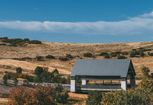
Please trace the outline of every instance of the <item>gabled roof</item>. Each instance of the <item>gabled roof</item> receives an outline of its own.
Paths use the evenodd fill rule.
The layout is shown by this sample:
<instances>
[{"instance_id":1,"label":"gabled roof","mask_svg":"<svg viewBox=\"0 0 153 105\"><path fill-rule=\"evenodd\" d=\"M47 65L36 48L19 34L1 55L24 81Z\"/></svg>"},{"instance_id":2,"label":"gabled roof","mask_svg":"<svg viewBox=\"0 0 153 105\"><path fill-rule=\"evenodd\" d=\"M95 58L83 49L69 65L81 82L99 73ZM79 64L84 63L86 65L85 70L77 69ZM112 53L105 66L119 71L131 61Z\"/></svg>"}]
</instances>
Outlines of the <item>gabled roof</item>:
<instances>
[{"instance_id":1,"label":"gabled roof","mask_svg":"<svg viewBox=\"0 0 153 105\"><path fill-rule=\"evenodd\" d=\"M128 72L131 67L133 70L134 75L135 75L135 71L133 67L132 61L129 59L111 59L95 60L91 60L87 59L89 60L78 60L75 65L72 71L71 76L77 76L75 75L86 76L114 76L127 77Z\"/></svg>"}]
</instances>

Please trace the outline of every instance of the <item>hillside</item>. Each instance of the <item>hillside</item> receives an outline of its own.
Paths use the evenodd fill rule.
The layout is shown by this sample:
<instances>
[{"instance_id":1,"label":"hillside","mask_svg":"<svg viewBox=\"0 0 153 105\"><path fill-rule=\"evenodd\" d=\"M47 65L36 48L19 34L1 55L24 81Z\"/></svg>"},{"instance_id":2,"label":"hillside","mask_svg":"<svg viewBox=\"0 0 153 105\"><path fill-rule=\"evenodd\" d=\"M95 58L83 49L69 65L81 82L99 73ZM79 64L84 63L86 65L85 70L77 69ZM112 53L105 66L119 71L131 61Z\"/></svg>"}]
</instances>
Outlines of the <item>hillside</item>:
<instances>
[{"instance_id":1,"label":"hillside","mask_svg":"<svg viewBox=\"0 0 153 105\"><path fill-rule=\"evenodd\" d=\"M74 64L77 59L104 59L104 57L103 56L99 56L100 53L105 52L124 52L128 53L124 56L127 56L129 59L129 53L130 53L132 49L137 49L141 48L146 49L146 55L143 57L133 57L131 58L134 63L134 65L139 77L139 73L141 65L145 65L148 66L153 72L153 61L152 56L147 55L148 52L147 51L152 52L153 50L153 42L147 42L127 43L123 43L103 44L98 43L96 44L85 44L65 43L53 43L49 42L37 43L23 43L23 42L14 46L15 45L10 45L10 42L4 41L4 39L0 39L0 72L3 73L4 71L8 71L15 72L15 68L18 67L22 67L24 71L23 72L27 74L31 74L35 68L35 67L39 65L40 66L48 67L50 72L51 71L56 68L63 74L70 74L71 71ZM93 55L91 57L87 57L83 54L90 53ZM50 55L49 56L49 57L46 56ZM117 57L112 57L115 58Z\"/></svg>"}]
</instances>

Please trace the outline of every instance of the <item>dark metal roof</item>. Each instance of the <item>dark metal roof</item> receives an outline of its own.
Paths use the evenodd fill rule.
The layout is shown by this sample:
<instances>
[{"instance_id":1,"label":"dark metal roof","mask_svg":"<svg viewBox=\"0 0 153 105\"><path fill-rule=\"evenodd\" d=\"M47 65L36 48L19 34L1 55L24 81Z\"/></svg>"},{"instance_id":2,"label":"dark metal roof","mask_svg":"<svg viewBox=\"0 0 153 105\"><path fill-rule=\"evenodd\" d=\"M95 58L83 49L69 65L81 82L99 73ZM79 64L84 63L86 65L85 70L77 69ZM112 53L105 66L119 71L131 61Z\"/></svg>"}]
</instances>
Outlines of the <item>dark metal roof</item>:
<instances>
[{"instance_id":1,"label":"dark metal roof","mask_svg":"<svg viewBox=\"0 0 153 105\"><path fill-rule=\"evenodd\" d=\"M91 60L87 59L89 60L78 60L75 65L72 71L71 76L77 76L75 75L86 76L115 76L126 77L128 73L129 68L132 68L134 72L133 72L135 76L135 73L132 63L130 59L111 59L95 60ZM133 67L130 67L131 66Z\"/></svg>"}]
</instances>

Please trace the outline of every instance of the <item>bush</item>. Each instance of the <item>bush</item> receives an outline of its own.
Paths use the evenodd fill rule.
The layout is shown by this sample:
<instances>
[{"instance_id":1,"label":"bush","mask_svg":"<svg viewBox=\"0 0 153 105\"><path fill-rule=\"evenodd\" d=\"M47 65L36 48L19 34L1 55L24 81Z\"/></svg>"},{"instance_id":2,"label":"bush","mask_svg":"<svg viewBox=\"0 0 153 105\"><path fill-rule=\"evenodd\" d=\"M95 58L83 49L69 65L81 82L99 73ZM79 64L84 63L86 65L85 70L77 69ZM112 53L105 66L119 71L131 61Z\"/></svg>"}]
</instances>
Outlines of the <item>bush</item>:
<instances>
[{"instance_id":1,"label":"bush","mask_svg":"<svg viewBox=\"0 0 153 105\"><path fill-rule=\"evenodd\" d=\"M130 53L130 57L136 57L137 53L138 54L136 50L137 49L132 49L132 51Z\"/></svg>"},{"instance_id":2,"label":"bush","mask_svg":"<svg viewBox=\"0 0 153 105\"><path fill-rule=\"evenodd\" d=\"M117 58L118 59L127 59L127 57L122 55L118 55Z\"/></svg>"},{"instance_id":3,"label":"bush","mask_svg":"<svg viewBox=\"0 0 153 105\"><path fill-rule=\"evenodd\" d=\"M52 55L47 55L46 58L49 59L54 59L56 58Z\"/></svg>"},{"instance_id":4,"label":"bush","mask_svg":"<svg viewBox=\"0 0 153 105\"><path fill-rule=\"evenodd\" d=\"M100 56L104 56L109 54L106 52L102 52L98 55Z\"/></svg>"},{"instance_id":5,"label":"bush","mask_svg":"<svg viewBox=\"0 0 153 105\"><path fill-rule=\"evenodd\" d=\"M28 43L31 44L42 44L42 42L37 40L32 40Z\"/></svg>"},{"instance_id":6,"label":"bush","mask_svg":"<svg viewBox=\"0 0 153 105\"><path fill-rule=\"evenodd\" d=\"M109 55L105 55L104 58L108 58L107 59L112 57L108 54Z\"/></svg>"},{"instance_id":7,"label":"bush","mask_svg":"<svg viewBox=\"0 0 153 105\"><path fill-rule=\"evenodd\" d=\"M54 90L53 92L55 101L57 103L64 104L68 103L68 99L69 95L68 97L68 91L65 90L61 85L57 85Z\"/></svg>"},{"instance_id":8,"label":"bush","mask_svg":"<svg viewBox=\"0 0 153 105\"><path fill-rule=\"evenodd\" d=\"M17 67L19 68L16 68L16 74L18 75L22 74L22 70L23 71L21 67Z\"/></svg>"},{"instance_id":9,"label":"bush","mask_svg":"<svg viewBox=\"0 0 153 105\"><path fill-rule=\"evenodd\" d=\"M141 48L140 47L139 52L140 57L146 56L145 55L144 50L145 49Z\"/></svg>"},{"instance_id":10,"label":"bush","mask_svg":"<svg viewBox=\"0 0 153 105\"><path fill-rule=\"evenodd\" d=\"M150 73L150 69L147 67L143 65L141 68L141 71L144 79L146 79L150 78L149 71Z\"/></svg>"},{"instance_id":11,"label":"bush","mask_svg":"<svg viewBox=\"0 0 153 105\"><path fill-rule=\"evenodd\" d=\"M44 61L44 57L42 56L36 56L36 60L39 61Z\"/></svg>"},{"instance_id":12,"label":"bush","mask_svg":"<svg viewBox=\"0 0 153 105\"><path fill-rule=\"evenodd\" d=\"M102 93L97 91L90 91L88 97L87 101L86 99L86 104L89 105L101 105L102 99Z\"/></svg>"},{"instance_id":13,"label":"bush","mask_svg":"<svg viewBox=\"0 0 153 105\"><path fill-rule=\"evenodd\" d=\"M109 55L112 57L115 57L119 54L115 52L111 52Z\"/></svg>"},{"instance_id":14,"label":"bush","mask_svg":"<svg viewBox=\"0 0 153 105\"><path fill-rule=\"evenodd\" d=\"M59 57L59 60L64 61L68 61L70 59L66 57Z\"/></svg>"},{"instance_id":15,"label":"bush","mask_svg":"<svg viewBox=\"0 0 153 105\"><path fill-rule=\"evenodd\" d=\"M153 53L149 52L148 53L149 56L153 56Z\"/></svg>"},{"instance_id":16,"label":"bush","mask_svg":"<svg viewBox=\"0 0 153 105\"><path fill-rule=\"evenodd\" d=\"M135 90L131 91L124 91L110 92L105 94L103 98L103 105L150 105L150 100L146 93L142 90Z\"/></svg>"},{"instance_id":17,"label":"bush","mask_svg":"<svg viewBox=\"0 0 153 105\"><path fill-rule=\"evenodd\" d=\"M86 53L84 53L83 56L86 57L94 57L92 53L88 52Z\"/></svg>"},{"instance_id":18,"label":"bush","mask_svg":"<svg viewBox=\"0 0 153 105\"><path fill-rule=\"evenodd\" d=\"M55 103L53 95L53 89L50 87L36 87L35 89L31 88L23 87L16 87L18 88L13 88L10 93L11 93L10 95L10 99L8 103L10 105L55 105Z\"/></svg>"},{"instance_id":19,"label":"bush","mask_svg":"<svg viewBox=\"0 0 153 105\"><path fill-rule=\"evenodd\" d=\"M71 59L75 58L70 54L66 54L66 57L71 60Z\"/></svg>"}]
</instances>

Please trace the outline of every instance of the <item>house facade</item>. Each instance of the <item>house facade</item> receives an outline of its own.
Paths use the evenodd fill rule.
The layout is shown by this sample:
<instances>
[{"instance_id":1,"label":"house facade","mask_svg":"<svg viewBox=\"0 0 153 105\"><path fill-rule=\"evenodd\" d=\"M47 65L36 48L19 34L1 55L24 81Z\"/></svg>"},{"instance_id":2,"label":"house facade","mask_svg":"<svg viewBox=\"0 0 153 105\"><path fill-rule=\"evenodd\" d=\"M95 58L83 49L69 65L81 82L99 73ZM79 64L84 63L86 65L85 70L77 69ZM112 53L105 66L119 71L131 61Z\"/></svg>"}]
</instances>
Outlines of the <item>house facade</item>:
<instances>
[{"instance_id":1,"label":"house facade","mask_svg":"<svg viewBox=\"0 0 153 105\"><path fill-rule=\"evenodd\" d=\"M126 90L129 88L135 88L136 84L135 79L136 74L131 60L129 59L105 59L103 60L78 60L74 66L74 67L71 74L71 84L70 91L73 92L77 92L93 90L102 91L111 91L122 90Z\"/></svg>"}]
</instances>

